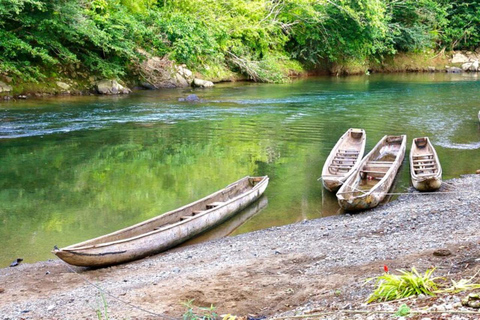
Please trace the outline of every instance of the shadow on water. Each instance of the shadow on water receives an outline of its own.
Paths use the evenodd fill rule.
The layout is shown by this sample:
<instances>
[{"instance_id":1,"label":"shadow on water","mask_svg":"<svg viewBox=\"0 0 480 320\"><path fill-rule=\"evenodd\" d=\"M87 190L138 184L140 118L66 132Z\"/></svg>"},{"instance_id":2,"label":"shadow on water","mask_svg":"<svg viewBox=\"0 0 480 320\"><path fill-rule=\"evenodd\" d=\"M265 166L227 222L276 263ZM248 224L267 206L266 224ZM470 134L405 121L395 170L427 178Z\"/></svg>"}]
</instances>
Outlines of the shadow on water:
<instances>
[{"instance_id":1,"label":"shadow on water","mask_svg":"<svg viewBox=\"0 0 480 320\"><path fill-rule=\"evenodd\" d=\"M30 262L52 258L50 251L54 244L61 247L120 229L189 203L217 190L246 175L268 175L271 182L265 193L268 205L235 230L235 234L338 214L339 209L335 195L323 190L320 177L324 161L340 136L350 127L364 128L367 133L367 152L386 134L407 134L409 143L414 137L429 136L441 160L445 179L474 172L480 160L480 133L478 121L478 99L470 93L480 90L480 83L474 76L439 74L377 75L358 77L304 79L286 84L262 84L246 83L218 84L214 90L181 89L141 92L121 97L80 97L0 103L0 235L3 245L0 249L0 266L6 266L18 257ZM408 162L403 162L393 192L405 192L410 185ZM202 101L194 103L177 101L191 93L197 94Z\"/></svg>"}]
</instances>

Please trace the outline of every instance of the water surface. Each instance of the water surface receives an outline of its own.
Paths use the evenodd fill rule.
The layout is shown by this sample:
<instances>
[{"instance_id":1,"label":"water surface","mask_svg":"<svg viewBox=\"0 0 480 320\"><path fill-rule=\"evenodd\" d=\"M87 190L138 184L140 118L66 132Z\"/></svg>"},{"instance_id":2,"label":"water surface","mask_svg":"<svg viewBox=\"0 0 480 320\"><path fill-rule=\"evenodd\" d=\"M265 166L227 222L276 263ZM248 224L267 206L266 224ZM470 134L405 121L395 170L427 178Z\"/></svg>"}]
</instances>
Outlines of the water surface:
<instances>
[{"instance_id":1,"label":"water surface","mask_svg":"<svg viewBox=\"0 0 480 320\"><path fill-rule=\"evenodd\" d=\"M270 175L270 183L261 207L240 217L243 223L234 234L340 213L335 196L324 190L318 180L324 161L339 137L350 127L364 128L367 133L367 152L386 134L407 134L409 150L413 137L429 136L441 159L445 180L476 171L480 162L480 130L477 117L480 83L474 75L438 74L373 75L360 77L307 79L279 85L243 83L218 85L212 90L167 90L138 92L124 97L74 97L1 103L0 110L0 238L3 244L0 249L0 268L20 257L30 262L55 258L50 252L54 245L61 247L110 232L165 212L209 194L246 175ZM410 187L408 164L405 159L395 186L394 192L404 192ZM179 102L177 98L196 93L203 100L197 103Z\"/></svg>"}]
</instances>

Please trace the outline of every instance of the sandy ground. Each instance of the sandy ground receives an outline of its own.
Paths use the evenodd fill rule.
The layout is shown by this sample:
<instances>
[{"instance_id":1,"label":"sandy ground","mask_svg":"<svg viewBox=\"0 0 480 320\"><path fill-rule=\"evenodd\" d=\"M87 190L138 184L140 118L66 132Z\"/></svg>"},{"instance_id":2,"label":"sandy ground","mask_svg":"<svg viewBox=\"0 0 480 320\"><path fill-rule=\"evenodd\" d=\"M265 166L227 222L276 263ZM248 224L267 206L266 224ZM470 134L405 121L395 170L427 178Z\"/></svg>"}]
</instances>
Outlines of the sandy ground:
<instances>
[{"instance_id":1,"label":"sandy ground","mask_svg":"<svg viewBox=\"0 0 480 320\"><path fill-rule=\"evenodd\" d=\"M367 278L381 275L385 264L393 271L399 269L409 270L414 265L421 273L431 267L436 267L435 275L457 280L475 275L480 269L480 175L472 175L446 182L437 195L420 195L415 192L373 210L355 214L347 214L303 222L179 248L132 263L94 270L69 266L60 260L53 260L31 264L22 264L17 267L0 269L0 319L98 319L97 312L107 309L109 319L179 319L186 311L185 302L193 299L196 306L215 306L218 314L230 314L253 318L291 316L295 314L332 314L315 316L324 319L386 319L392 316L377 313L357 314L351 310L390 311L398 307L395 303L366 305L365 301L373 289L373 284L364 284ZM476 309L461 307L458 301L467 294L461 294L409 300L405 303L414 308L430 308L431 314L423 315L417 319L479 319L480 314L455 314L451 311L472 312ZM446 255L438 255L440 249L446 249ZM480 276L474 280L480 284Z\"/></svg>"}]
</instances>

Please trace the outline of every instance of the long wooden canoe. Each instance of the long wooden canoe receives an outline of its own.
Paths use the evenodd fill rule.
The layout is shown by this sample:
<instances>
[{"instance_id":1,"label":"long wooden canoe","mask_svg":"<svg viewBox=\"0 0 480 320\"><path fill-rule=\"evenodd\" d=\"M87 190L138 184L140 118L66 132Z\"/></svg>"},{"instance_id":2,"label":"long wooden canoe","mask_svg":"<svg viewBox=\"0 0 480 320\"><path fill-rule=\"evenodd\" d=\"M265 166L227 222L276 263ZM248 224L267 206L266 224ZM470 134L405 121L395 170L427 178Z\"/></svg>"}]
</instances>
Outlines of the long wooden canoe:
<instances>
[{"instance_id":1,"label":"long wooden canoe","mask_svg":"<svg viewBox=\"0 0 480 320\"><path fill-rule=\"evenodd\" d=\"M349 128L341 137L331 151L325 162L322 172L322 181L325 188L330 191L336 191L345 181L350 175L358 169L361 160L364 154L366 141L366 132L362 129Z\"/></svg>"},{"instance_id":2,"label":"long wooden canoe","mask_svg":"<svg viewBox=\"0 0 480 320\"><path fill-rule=\"evenodd\" d=\"M337 193L338 204L345 210L350 211L362 210L372 208L378 205L385 197L392 185L405 156L406 144L406 135L394 136L385 135L377 144L362 160L358 170L349 177L342 186Z\"/></svg>"},{"instance_id":3,"label":"long wooden canoe","mask_svg":"<svg viewBox=\"0 0 480 320\"><path fill-rule=\"evenodd\" d=\"M123 263L152 255L166 250L185 241L226 220L256 200L264 193L269 181L268 176L254 177L247 176L208 196L175 210L163 214L137 224L103 236L59 249L55 248L52 252L67 263L79 266L100 267Z\"/></svg>"},{"instance_id":4,"label":"long wooden canoe","mask_svg":"<svg viewBox=\"0 0 480 320\"><path fill-rule=\"evenodd\" d=\"M414 187L420 191L433 191L438 189L441 187L442 179L442 168L437 154L428 137L414 138L413 141L410 153L410 166L411 180Z\"/></svg>"}]
</instances>

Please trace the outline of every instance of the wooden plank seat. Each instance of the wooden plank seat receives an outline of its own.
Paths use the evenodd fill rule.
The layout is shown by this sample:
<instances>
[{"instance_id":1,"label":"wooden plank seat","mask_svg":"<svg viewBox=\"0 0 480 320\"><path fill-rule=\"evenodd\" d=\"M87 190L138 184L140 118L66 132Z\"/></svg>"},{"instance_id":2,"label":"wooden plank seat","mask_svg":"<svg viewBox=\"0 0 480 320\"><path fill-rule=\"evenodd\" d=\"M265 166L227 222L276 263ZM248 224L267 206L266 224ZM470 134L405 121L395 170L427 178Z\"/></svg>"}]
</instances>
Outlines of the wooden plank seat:
<instances>
[{"instance_id":1,"label":"wooden plank seat","mask_svg":"<svg viewBox=\"0 0 480 320\"><path fill-rule=\"evenodd\" d=\"M362 170L359 172L364 173L368 173L381 174L385 175L387 172L382 171L368 170Z\"/></svg>"},{"instance_id":2,"label":"wooden plank seat","mask_svg":"<svg viewBox=\"0 0 480 320\"><path fill-rule=\"evenodd\" d=\"M413 158L416 159L427 157L433 157L433 154L423 154L421 155L413 155Z\"/></svg>"},{"instance_id":3,"label":"wooden plank seat","mask_svg":"<svg viewBox=\"0 0 480 320\"><path fill-rule=\"evenodd\" d=\"M376 163L368 162L365 164L369 167L383 167L388 168L392 166L392 163Z\"/></svg>"},{"instance_id":4,"label":"wooden plank seat","mask_svg":"<svg viewBox=\"0 0 480 320\"><path fill-rule=\"evenodd\" d=\"M341 157L356 158L358 157L358 153L345 153L337 152L335 156L336 157Z\"/></svg>"},{"instance_id":5,"label":"wooden plank seat","mask_svg":"<svg viewBox=\"0 0 480 320\"><path fill-rule=\"evenodd\" d=\"M428 176L433 175L431 174L436 172L433 170L429 170L429 172L419 173L416 175L420 177L424 176Z\"/></svg>"},{"instance_id":6,"label":"wooden plank seat","mask_svg":"<svg viewBox=\"0 0 480 320\"><path fill-rule=\"evenodd\" d=\"M193 215L197 215L202 213L206 211L207 210L194 210L193 213Z\"/></svg>"},{"instance_id":7,"label":"wooden plank seat","mask_svg":"<svg viewBox=\"0 0 480 320\"><path fill-rule=\"evenodd\" d=\"M413 160L413 162L414 164L419 163L432 163L435 161L432 159L420 159L416 160Z\"/></svg>"},{"instance_id":8,"label":"wooden plank seat","mask_svg":"<svg viewBox=\"0 0 480 320\"><path fill-rule=\"evenodd\" d=\"M337 153L344 153L355 154L359 154L359 151L357 150L345 150L339 149Z\"/></svg>"},{"instance_id":9,"label":"wooden plank seat","mask_svg":"<svg viewBox=\"0 0 480 320\"><path fill-rule=\"evenodd\" d=\"M355 159L350 159L346 158L348 159L333 159L332 162L338 162L342 163L344 162L351 163L355 163Z\"/></svg>"},{"instance_id":10,"label":"wooden plank seat","mask_svg":"<svg viewBox=\"0 0 480 320\"><path fill-rule=\"evenodd\" d=\"M435 163L427 164L416 164L414 163L413 167L415 168L419 168L424 167L424 168L435 167L436 165Z\"/></svg>"},{"instance_id":11,"label":"wooden plank seat","mask_svg":"<svg viewBox=\"0 0 480 320\"><path fill-rule=\"evenodd\" d=\"M221 205L225 203L223 202L214 202L206 205L207 209L211 209Z\"/></svg>"},{"instance_id":12,"label":"wooden plank seat","mask_svg":"<svg viewBox=\"0 0 480 320\"><path fill-rule=\"evenodd\" d=\"M353 161L357 159L357 156L351 156L347 157L339 156L335 156L333 160L340 160Z\"/></svg>"},{"instance_id":13,"label":"wooden plank seat","mask_svg":"<svg viewBox=\"0 0 480 320\"><path fill-rule=\"evenodd\" d=\"M353 164L334 164L336 165L332 165L329 167L336 168L352 168L353 166Z\"/></svg>"},{"instance_id":14,"label":"wooden plank seat","mask_svg":"<svg viewBox=\"0 0 480 320\"><path fill-rule=\"evenodd\" d=\"M395 162L393 161L386 161L376 160L367 161L370 163L388 164L392 164Z\"/></svg>"}]
</instances>

